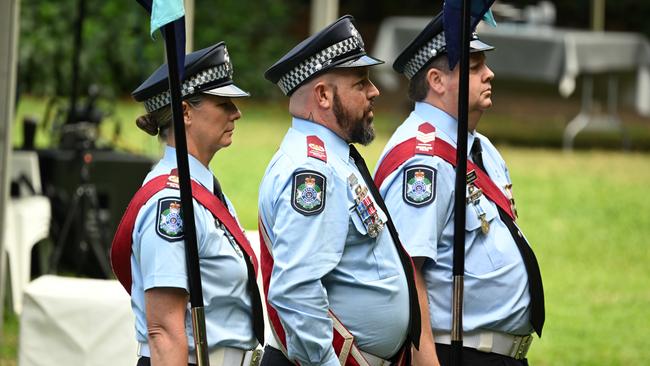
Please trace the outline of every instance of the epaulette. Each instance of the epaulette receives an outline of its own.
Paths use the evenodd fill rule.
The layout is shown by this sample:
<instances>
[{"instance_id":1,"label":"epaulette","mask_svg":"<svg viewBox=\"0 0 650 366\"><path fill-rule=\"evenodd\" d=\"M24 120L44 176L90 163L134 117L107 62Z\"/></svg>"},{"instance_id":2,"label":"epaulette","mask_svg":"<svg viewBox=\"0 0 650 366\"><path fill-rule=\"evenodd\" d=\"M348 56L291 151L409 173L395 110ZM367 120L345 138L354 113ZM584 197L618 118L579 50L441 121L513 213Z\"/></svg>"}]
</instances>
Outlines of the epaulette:
<instances>
[{"instance_id":1,"label":"epaulette","mask_svg":"<svg viewBox=\"0 0 650 366\"><path fill-rule=\"evenodd\" d=\"M327 155L324 143L317 135L311 135L306 137L307 151L307 156L313 158L318 159L324 162L327 162Z\"/></svg>"},{"instance_id":2,"label":"epaulette","mask_svg":"<svg viewBox=\"0 0 650 366\"><path fill-rule=\"evenodd\" d=\"M414 153L417 154L434 156L434 151L433 144L436 138L435 128L431 123L425 122L419 125L415 138L416 140L415 149Z\"/></svg>"}]
</instances>

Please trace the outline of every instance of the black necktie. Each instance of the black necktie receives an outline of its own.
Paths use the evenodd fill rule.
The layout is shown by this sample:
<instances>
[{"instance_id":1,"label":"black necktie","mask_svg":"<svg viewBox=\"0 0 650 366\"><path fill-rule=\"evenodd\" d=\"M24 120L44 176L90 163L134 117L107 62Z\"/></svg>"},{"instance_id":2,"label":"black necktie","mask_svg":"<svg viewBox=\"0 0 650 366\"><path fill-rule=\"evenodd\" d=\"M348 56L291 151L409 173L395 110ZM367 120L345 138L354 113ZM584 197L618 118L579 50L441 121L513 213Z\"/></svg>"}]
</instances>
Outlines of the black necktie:
<instances>
[{"instance_id":1,"label":"black necktie","mask_svg":"<svg viewBox=\"0 0 650 366\"><path fill-rule=\"evenodd\" d=\"M542 330L545 319L545 311L544 296L542 280L538 262L532 249L517 226L512 219L502 208L497 205L498 210L501 221L505 223L513 238L523 259L528 276L529 284L529 290L531 301L531 311L530 322L537 334L541 337ZM479 138L475 138L470 153L472 159L475 164L487 174L487 172L484 166L482 156L482 149Z\"/></svg>"},{"instance_id":2,"label":"black necktie","mask_svg":"<svg viewBox=\"0 0 650 366\"><path fill-rule=\"evenodd\" d=\"M216 197L228 208L222 189L219 182L216 177L213 176L213 181L214 187L213 192Z\"/></svg>"},{"instance_id":3,"label":"black necktie","mask_svg":"<svg viewBox=\"0 0 650 366\"><path fill-rule=\"evenodd\" d=\"M248 277L247 283L251 298L253 318L253 329L256 337L261 344L264 345L264 326L263 311L260 294L256 279L254 268L248 256L244 253L243 257L244 257L247 267ZM214 195L223 203L226 208L228 208L221 186L216 177L213 177L214 190L213 191Z\"/></svg>"},{"instance_id":4,"label":"black necktie","mask_svg":"<svg viewBox=\"0 0 650 366\"><path fill-rule=\"evenodd\" d=\"M418 348L421 330L421 323L419 303L416 290L413 266L410 258L402 246L396 229L383 200L373 180L363 159L357 150L354 145L350 145L350 155L353 159L363 179L379 207L383 210L387 217L387 225L394 244L396 248L407 279L410 303L410 323L409 336L413 344Z\"/></svg>"},{"instance_id":5,"label":"black necktie","mask_svg":"<svg viewBox=\"0 0 650 366\"><path fill-rule=\"evenodd\" d=\"M251 296L251 300L253 320L253 328L255 336L261 345L264 345L264 324L263 311L260 292L257 283L254 268L248 256L244 254L245 261L247 265L248 277L247 285Z\"/></svg>"}]
</instances>

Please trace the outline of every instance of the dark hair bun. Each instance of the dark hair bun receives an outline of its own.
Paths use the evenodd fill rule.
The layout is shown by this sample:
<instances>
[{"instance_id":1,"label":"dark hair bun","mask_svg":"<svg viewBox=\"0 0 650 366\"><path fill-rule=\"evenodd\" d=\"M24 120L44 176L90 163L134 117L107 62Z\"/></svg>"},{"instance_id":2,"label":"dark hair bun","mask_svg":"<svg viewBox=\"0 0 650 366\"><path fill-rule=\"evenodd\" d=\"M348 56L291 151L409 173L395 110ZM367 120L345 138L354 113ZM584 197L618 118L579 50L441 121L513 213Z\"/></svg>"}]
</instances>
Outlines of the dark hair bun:
<instances>
[{"instance_id":1,"label":"dark hair bun","mask_svg":"<svg viewBox=\"0 0 650 366\"><path fill-rule=\"evenodd\" d=\"M136 119L136 125L141 129L150 135L154 136L158 135L159 131L159 127L157 121L150 114L146 114L141 116Z\"/></svg>"}]
</instances>

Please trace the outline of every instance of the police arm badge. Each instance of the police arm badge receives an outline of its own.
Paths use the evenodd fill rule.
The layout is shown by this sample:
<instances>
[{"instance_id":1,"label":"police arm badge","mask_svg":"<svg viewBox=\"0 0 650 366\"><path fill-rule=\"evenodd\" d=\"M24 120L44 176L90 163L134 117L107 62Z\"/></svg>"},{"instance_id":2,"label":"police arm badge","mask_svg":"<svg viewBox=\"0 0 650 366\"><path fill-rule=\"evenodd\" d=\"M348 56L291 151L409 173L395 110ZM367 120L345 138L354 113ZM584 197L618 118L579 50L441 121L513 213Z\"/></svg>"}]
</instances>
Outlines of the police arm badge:
<instances>
[{"instance_id":1,"label":"police arm badge","mask_svg":"<svg viewBox=\"0 0 650 366\"><path fill-rule=\"evenodd\" d=\"M293 173L291 203L293 208L298 212L306 216L315 215L323 211L325 206L326 190L326 177L319 172L308 170Z\"/></svg>"},{"instance_id":2,"label":"police arm badge","mask_svg":"<svg viewBox=\"0 0 650 366\"><path fill-rule=\"evenodd\" d=\"M157 210L156 233L162 238L170 242L184 240L184 235L183 222L181 210L181 203L179 199L175 197L166 197L158 200Z\"/></svg>"},{"instance_id":3,"label":"police arm badge","mask_svg":"<svg viewBox=\"0 0 650 366\"><path fill-rule=\"evenodd\" d=\"M406 167L403 172L403 199L407 204L418 207L427 205L435 199L436 191L436 177L437 171L431 167L423 165Z\"/></svg>"}]
</instances>

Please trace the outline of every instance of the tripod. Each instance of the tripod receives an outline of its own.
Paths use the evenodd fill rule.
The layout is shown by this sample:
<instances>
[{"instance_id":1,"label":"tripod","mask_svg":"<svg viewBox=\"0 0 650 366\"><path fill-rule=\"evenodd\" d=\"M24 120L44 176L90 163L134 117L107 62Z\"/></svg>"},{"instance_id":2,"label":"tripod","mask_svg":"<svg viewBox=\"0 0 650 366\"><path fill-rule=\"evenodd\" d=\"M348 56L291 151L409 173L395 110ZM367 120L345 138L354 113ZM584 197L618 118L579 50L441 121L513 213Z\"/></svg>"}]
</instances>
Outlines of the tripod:
<instances>
[{"instance_id":1,"label":"tripod","mask_svg":"<svg viewBox=\"0 0 650 366\"><path fill-rule=\"evenodd\" d=\"M79 248L82 254L81 263L85 261L86 253L90 250L94 256L105 278L109 278L113 275L108 259L108 252L105 239L105 229L108 224L108 217L101 212L96 188L94 184L89 181L89 167L93 158L92 154L87 151L80 151L79 153L82 159L80 173L81 183L75 190L70 202L64 222L51 259L50 268L50 273L56 273L65 247L70 238L70 230L75 222L82 223L77 229L79 236Z\"/></svg>"}]
</instances>

